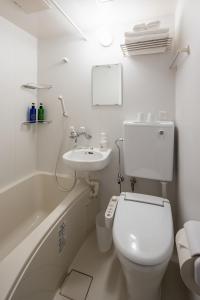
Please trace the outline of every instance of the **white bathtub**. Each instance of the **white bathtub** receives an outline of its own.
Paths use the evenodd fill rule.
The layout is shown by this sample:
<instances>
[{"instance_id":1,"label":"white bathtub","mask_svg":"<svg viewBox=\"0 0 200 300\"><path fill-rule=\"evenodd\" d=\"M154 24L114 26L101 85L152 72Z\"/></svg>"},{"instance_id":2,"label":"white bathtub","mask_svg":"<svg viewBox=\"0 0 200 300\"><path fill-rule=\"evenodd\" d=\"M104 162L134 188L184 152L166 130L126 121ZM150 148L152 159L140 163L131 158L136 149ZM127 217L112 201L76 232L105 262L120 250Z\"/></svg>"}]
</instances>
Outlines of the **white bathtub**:
<instances>
[{"instance_id":1,"label":"white bathtub","mask_svg":"<svg viewBox=\"0 0 200 300\"><path fill-rule=\"evenodd\" d=\"M93 224L96 211L96 203L89 200L89 187L83 182L78 182L74 190L68 194L61 191L57 188L53 174L41 173L36 173L0 191L0 300L51 300L56 289L63 279L72 260Z\"/></svg>"}]
</instances>

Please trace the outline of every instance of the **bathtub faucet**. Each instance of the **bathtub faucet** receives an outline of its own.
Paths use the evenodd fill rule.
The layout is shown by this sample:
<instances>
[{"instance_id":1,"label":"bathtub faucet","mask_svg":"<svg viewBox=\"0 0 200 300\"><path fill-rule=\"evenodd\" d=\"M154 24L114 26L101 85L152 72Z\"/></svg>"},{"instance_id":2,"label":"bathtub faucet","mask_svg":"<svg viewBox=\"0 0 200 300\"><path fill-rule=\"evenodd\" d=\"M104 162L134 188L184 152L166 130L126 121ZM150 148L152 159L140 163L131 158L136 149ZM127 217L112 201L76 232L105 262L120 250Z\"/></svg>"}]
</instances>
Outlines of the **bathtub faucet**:
<instances>
[{"instance_id":1,"label":"bathtub faucet","mask_svg":"<svg viewBox=\"0 0 200 300\"><path fill-rule=\"evenodd\" d=\"M87 139L88 139L88 140L92 138L92 135L88 134L86 131L85 127L83 127L83 126L76 130L74 126L71 126L70 129L70 136L68 136L76 142L74 143L77 143L78 137L82 135Z\"/></svg>"}]
</instances>

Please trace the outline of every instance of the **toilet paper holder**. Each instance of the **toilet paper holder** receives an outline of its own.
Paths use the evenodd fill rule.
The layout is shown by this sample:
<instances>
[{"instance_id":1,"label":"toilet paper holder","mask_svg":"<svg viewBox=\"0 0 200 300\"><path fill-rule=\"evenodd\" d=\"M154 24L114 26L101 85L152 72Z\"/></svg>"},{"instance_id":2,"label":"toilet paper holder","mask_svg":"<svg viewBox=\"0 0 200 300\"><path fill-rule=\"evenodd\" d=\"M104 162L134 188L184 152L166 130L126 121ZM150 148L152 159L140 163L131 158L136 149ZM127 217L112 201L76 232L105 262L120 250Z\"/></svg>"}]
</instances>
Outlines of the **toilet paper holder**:
<instances>
[{"instance_id":1,"label":"toilet paper holder","mask_svg":"<svg viewBox=\"0 0 200 300\"><path fill-rule=\"evenodd\" d=\"M194 264L194 278L196 283L199 287L200 289L200 257L199 257L195 259Z\"/></svg>"},{"instance_id":2,"label":"toilet paper holder","mask_svg":"<svg viewBox=\"0 0 200 300\"><path fill-rule=\"evenodd\" d=\"M184 283L187 287L189 289L193 292L199 295L200 295L200 254L198 255L194 255L194 247L193 249L190 243L188 242L192 239L188 238L187 226L185 222L184 227L184 228L181 228L176 235L176 244L179 262L181 276ZM199 238L199 234L196 238L194 233L192 237L194 239ZM200 229L200 222L199 221L197 225ZM194 221L189 221L192 222Z\"/></svg>"}]
</instances>

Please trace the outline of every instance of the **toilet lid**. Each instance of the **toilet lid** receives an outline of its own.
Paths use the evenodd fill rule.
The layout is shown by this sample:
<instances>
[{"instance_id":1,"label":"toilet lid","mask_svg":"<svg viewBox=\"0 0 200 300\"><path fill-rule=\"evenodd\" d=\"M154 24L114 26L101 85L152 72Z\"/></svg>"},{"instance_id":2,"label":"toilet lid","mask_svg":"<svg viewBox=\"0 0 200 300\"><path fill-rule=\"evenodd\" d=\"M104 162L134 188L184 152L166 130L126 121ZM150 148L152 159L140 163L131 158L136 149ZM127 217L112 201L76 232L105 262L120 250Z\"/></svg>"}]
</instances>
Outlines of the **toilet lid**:
<instances>
[{"instance_id":1,"label":"toilet lid","mask_svg":"<svg viewBox=\"0 0 200 300\"><path fill-rule=\"evenodd\" d=\"M121 252L121 254L133 262L142 265L158 265L168 260L172 254L173 246L173 226L170 203L167 199L134 193L126 193L119 197L118 205L116 211L113 228L113 238L116 249Z\"/></svg>"}]
</instances>

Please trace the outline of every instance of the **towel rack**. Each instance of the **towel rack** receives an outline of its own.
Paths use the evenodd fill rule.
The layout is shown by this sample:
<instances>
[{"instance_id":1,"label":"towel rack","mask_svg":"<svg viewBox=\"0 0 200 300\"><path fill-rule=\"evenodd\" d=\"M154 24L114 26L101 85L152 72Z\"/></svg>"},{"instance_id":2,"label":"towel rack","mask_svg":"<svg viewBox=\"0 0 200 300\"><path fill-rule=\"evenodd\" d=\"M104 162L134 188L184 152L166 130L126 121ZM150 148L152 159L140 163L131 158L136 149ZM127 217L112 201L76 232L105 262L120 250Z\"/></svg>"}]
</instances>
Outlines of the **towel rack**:
<instances>
[{"instance_id":1,"label":"towel rack","mask_svg":"<svg viewBox=\"0 0 200 300\"><path fill-rule=\"evenodd\" d=\"M124 56L141 55L146 54L150 54L163 53L170 49L172 41L172 38L166 37L168 38L156 39L144 41L140 41L131 43L127 43L120 45Z\"/></svg>"},{"instance_id":2,"label":"towel rack","mask_svg":"<svg viewBox=\"0 0 200 300\"><path fill-rule=\"evenodd\" d=\"M187 53L189 56L191 52L189 44L188 46L184 48L178 49L176 54L173 60L172 61L172 62L169 68L172 69L174 68L172 67L174 67L177 60L180 54L185 53Z\"/></svg>"}]
</instances>

